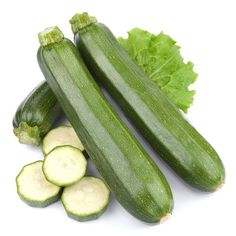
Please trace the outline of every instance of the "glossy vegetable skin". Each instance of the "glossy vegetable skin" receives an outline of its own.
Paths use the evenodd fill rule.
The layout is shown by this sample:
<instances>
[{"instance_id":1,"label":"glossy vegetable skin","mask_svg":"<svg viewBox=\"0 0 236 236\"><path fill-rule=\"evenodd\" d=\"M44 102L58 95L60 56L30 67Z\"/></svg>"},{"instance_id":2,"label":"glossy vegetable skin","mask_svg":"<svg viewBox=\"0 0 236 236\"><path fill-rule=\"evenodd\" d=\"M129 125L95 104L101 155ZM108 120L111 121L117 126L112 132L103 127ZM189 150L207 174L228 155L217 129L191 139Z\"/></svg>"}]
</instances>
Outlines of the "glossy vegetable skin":
<instances>
[{"instance_id":1,"label":"glossy vegetable skin","mask_svg":"<svg viewBox=\"0 0 236 236\"><path fill-rule=\"evenodd\" d=\"M18 138L20 143L34 145L38 146L40 143L42 138L49 130L53 124L55 120L59 117L62 111L52 91L49 87L46 81L44 81L37 86L25 99L19 106L14 116L13 121L14 133Z\"/></svg>"},{"instance_id":2,"label":"glossy vegetable skin","mask_svg":"<svg viewBox=\"0 0 236 236\"><path fill-rule=\"evenodd\" d=\"M102 177L113 194L122 205L132 214L140 220L151 223L157 223L167 218L171 213L173 206L172 194L168 184L164 176L146 152L116 114L108 103L95 82L81 58L76 48L72 42L64 38L58 28L51 28L39 34L41 45L38 52L38 61L41 69L65 113L68 119L79 136L82 143Z\"/></svg>"},{"instance_id":3,"label":"glossy vegetable skin","mask_svg":"<svg viewBox=\"0 0 236 236\"><path fill-rule=\"evenodd\" d=\"M94 17L90 17L85 13L83 14L76 14L71 21L72 29L75 35L75 42L84 60L90 71L103 86L107 89L110 94L123 110L133 124L143 135L153 148L172 169L188 183L192 186L207 191L214 191L224 184L225 173L223 165L218 155L211 145L185 120L179 111L175 106L151 80L147 78L145 73L137 66L122 47L109 29L104 25L96 22Z\"/></svg>"}]
</instances>

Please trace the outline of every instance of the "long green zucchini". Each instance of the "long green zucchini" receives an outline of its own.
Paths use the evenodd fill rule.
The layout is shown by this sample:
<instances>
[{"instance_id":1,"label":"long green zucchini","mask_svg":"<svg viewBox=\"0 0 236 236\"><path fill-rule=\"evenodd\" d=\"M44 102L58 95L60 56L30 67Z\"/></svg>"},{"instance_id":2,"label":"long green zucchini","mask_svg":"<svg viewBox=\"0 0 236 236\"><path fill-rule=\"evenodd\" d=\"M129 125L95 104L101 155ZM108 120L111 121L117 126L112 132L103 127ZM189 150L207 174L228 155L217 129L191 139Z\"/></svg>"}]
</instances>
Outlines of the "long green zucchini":
<instances>
[{"instance_id":1,"label":"long green zucchini","mask_svg":"<svg viewBox=\"0 0 236 236\"><path fill-rule=\"evenodd\" d=\"M60 104L68 119L79 136L83 145L88 153L99 172L118 201L133 215L143 221L153 223L161 222L169 216L173 207L172 193L164 176L146 152L116 114L108 103L83 62L76 48L72 42L64 38L62 32L56 27L52 27L38 34L41 45L38 52L38 62L43 73Z\"/></svg>"},{"instance_id":2,"label":"long green zucchini","mask_svg":"<svg viewBox=\"0 0 236 236\"><path fill-rule=\"evenodd\" d=\"M19 106L14 116L13 121L14 133L18 138L20 143L27 144L35 145L39 145L43 136L47 133L56 119L58 118L62 111L52 91L48 85L46 81L44 81L37 86L24 100Z\"/></svg>"},{"instance_id":3,"label":"long green zucchini","mask_svg":"<svg viewBox=\"0 0 236 236\"><path fill-rule=\"evenodd\" d=\"M171 101L154 84L151 80L147 79L145 74L131 59L108 28L104 25L96 22L95 17L91 17L86 13L81 14L76 14L70 21L75 38L75 42L86 64L92 73L101 83L124 111L131 121L139 130L157 153L165 160L170 167L189 184L200 189L207 191L214 191L220 187L224 182L225 174L223 165L217 153L212 147L183 117Z\"/></svg>"}]
</instances>

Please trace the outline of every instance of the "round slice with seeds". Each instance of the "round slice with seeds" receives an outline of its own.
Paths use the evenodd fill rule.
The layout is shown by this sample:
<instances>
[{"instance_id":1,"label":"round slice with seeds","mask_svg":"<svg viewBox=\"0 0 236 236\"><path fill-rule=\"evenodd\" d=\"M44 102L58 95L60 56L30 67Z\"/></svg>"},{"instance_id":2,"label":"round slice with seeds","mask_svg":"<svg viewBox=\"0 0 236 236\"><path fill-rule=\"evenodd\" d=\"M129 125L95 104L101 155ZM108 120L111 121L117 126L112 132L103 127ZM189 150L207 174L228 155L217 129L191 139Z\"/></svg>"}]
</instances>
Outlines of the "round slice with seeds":
<instances>
[{"instance_id":1,"label":"round slice with seeds","mask_svg":"<svg viewBox=\"0 0 236 236\"><path fill-rule=\"evenodd\" d=\"M58 146L62 146L69 145L77 148L81 150L82 151L84 151L84 148L79 138L72 127L70 126L60 126L56 128L51 130L48 133L44 138L42 144L42 150L45 155L47 154L56 147Z\"/></svg>"},{"instance_id":2,"label":"round slice with seeds","mask_svg":"<svg viewBox=\"0 0 236 236\"><path fill-rule=\"evenodd\" d=\"M77 183L71 186L65 188L62 195L62 202L65 209L69 217L79 221L83 221L92 220L98 218L105 210L107 206L109 201L109 197L110 193L107 187L101 179L94 177L88 176L83 178Z\"/></svg>"},{"instance_id":3,"label":"round slice with seeds","mask_svg":"<svg viewBox=\"0 0 236 236\"><path fill-rule=\"evenodd\" d=\"M47 181L44 175L42 170L42 166L43 162L42 161L38 161L27 165L23 167L21 171L16 178L17 192L21 199L27 203L29 205L35 207L45 207L56 201L60 198L61 190L61 188Z\"/></svg>"},{"instance_id":4,"label":"round slice with seeds","mask_svg":"<svg viewBox=\"0 0 236 236\"><path fill-rule=\"evenodd\" d=\"M74 147L70 146L59 146L55 148L45 156L43 167L43 171L45 176L48 181L58 186L67 186L73 184L77 182L85 175L87 166L87 162L86 159L83 154L80 150Z\"/></svg>"}]
</instances>

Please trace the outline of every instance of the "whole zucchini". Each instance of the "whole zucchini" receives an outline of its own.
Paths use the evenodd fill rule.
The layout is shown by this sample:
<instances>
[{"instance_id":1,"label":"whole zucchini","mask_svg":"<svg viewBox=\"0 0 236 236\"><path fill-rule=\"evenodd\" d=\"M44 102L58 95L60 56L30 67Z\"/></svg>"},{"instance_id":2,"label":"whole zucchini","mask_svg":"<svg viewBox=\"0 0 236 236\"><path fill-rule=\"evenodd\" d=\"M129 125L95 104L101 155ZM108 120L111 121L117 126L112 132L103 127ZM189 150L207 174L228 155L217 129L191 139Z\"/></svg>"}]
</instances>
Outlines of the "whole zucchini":
<instances>
[{"instance_id":1,"label":"whole zucchini","mask_svg":"<svg viewBox=\"0 0 236 236\"><path fill-rule=\"evenodd\" d=\"M108 28L104 25L96 22L95 17L91 17L86 13L81 14L76 14L71 20L72 30L75 35L75 42L86 64L92 73L101 83L106 88L110 94L121 107L134 125L136 126L153 148L167 163L180 176L188 183L193 186L206 191L214 191L220 187L224 182L225 174L223 165L217 153L212 147L182 116L175 106L150 79L146 78L146 74L134 63L126 52L121 46Z\"/></svg>"},{"instance_id":2,"label":"whole zucchini","mask_svg":"<svg viewBox=\"0 0 236 236\"><path fill-rule=\"evenodd\" d=\"M56 27L52 27L47 29L39 34L39 38L41 45L38 52L38 62L43 73L67 117L77 134L79 134L81 141L96 167L111 191L120 203L132 214L136 217L146 222L155 223L162 221L170 215L173 205L172 194L168 184L162 173L128 129L113 110L106 100L81 58L76 48L72 42L64 38L62 32Z\"/></svg>"},{"instance_id":3,"label":"whole zucchini","mask_svg":"<svg viewBox=\"0 0 236 236\"><path fill-rule=\"evenodd\" d=\"M62 111L52 91L48 85L46 81L44 81L37 86L24 100L19 106L14 116L13 121L14 133L18 138L20 143L27 144L35 145L39 145L43 136L47 133L56 119L58 118Z\"/></svg>"}]
</instances>

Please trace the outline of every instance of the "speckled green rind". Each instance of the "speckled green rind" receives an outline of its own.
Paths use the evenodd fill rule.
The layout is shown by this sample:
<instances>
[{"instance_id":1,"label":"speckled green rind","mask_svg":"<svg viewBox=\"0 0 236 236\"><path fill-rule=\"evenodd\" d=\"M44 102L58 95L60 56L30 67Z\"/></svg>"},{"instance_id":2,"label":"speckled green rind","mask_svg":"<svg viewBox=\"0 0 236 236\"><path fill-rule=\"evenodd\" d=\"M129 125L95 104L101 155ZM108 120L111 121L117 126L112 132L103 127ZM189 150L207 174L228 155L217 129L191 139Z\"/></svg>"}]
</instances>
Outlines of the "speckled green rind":
<instances>
[{"instance_id":1,"label":"speckled green rind","mask_svg":"<svg viewBox=\"0 0 236 236\"><path fill-rule=\"evenodd\" d=\"M173 206L173 197L169 186L164 176L154 162L115 112L107 101L86 67L73 43L67 39L65 39L59 43L52 44L39 48L38 55L38 62L41 69L67 117L75 130L80 137L82 143L90 157L112 193L121 204L134 216L143 221L151 223L159 223L163 217L172 212Z\"/></svg>"},{"instance_id":2,"label":"speckled green rind","mask_svg":"<svg viewBox=\"0 0 236 236\"><path fill-rule=\"evenodd\" d=\"M82 222L94 220L98 219L106 210L107 209L107 205L101 210L98 212L91 215L83 216L77 215L69 212L64 205L63 203L63 205L68 216L69 217L73 219L74 220Z\"/></svg>"},{"instance_id":3,"label":"speckled green rind","mask_svg":"<svg viewBox=\"0 0 236 236\"><path fill-rule=\"evenodd\" d=\"M38 146L40 143L42 138L49 130L55 121L63 113L52 91L49 87L46 81L44 81L37 86L25 99L19 106L17 110L13 119L14 134L18 137L20 143L33 145Z\"/></svg>"},{"instance_id":4,"label":"speckled green rind","mask_svg":"<svg viewBox=\"0 0 236 236\"><path fill-rule=\"evenodd\" d=\"M47 200L40 202L42 201L35 201L28 199L24 196L22 195L18 192L18 194L21 200L25 202L28 205L32 207L43 208L44 208L58 201L60 198L62 192L62 188L58 193L58 194L52 197L47 199Z\"/></svg>"},{"instance_id":5,"label":"speckled green rind","mask_svg":"<svg viewBox=\"0 0 236 236\"><path fill-rule=\"evenodd\" d=\"M62 192L63 188L60 188L58 192L54 195L43 201L36 201L31 199L26 196L25 196L19 192L18 182L18 178L26 166L29 166L38 162L43 162L41 161L38 161L34 162L24 166L20 172L17 176L16 179L17 193L22 201L23 201L28 205L32 207L42 208L47 207L47 206L52 204L60 199Z\"/></svg>"},{"instance_id":6,"label":"speckled green rind","mask_svg":"<svg viewBox=\"0 0 236 236\"><path fill-rule=\"evenodd\" d=\"M62 183L57 181L48 175L46 171L44 170L47 168L45 162L46 164L46 160L48 156L49 155L54 151L65 147L69 147L74 149L78 151L84 156L82 152L82 151L77 148L74 147L69 145L65 145L61 146L58 146L56 147L52 150L45 156L42 168L45 178L50 182L56 185L56 186L63 187L69 186L74 184L78 182L79 182L79 180L83 178L86 173L87 165L87 161L86 161L86 165L83 173L81 176L70 182L66 183ZM84 157L85 159L85 160L87 159Z\"/></svg>"},{"instance_id":7,"label":"speckled green rind","mask_svg":"<svg viewBox=\"0 0 236 236\"><path fill-rule=\"evenodd\" d=\"M224 167L218 155L211 145L199 134L197 130L188 123L170 100L165 95L147 76L138 65L136 65L119 43L112 33L105 25L98 23L92 23L80 29L75 36L75 43L80 53L93 76L102 84L125 113L133 124L140 132L164 161L181 177L192 186L205 191L214 191L225 182L225 172ZM76 25L77 16L72 23Z\"/></svg>"}]
</instances>

